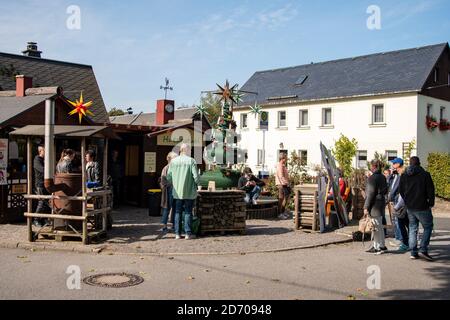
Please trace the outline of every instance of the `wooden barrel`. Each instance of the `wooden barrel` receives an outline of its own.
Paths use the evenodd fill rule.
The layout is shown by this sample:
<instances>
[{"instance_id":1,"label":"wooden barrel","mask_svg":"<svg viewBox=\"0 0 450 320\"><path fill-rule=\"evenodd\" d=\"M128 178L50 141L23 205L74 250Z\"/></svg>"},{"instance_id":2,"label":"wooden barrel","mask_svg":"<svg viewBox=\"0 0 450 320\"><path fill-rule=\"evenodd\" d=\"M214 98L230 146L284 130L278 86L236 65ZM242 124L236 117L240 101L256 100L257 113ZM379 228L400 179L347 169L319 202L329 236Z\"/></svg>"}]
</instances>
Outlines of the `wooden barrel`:
<instances>
[{"instance_id":1,"label":"wooden barrel","mask_svg":"<svg viewBox=\"0 0 450 320\"><path fill-rule=\"evenodd\" d=\"M54 179L55 183L59 187L61 187L61 191L55 192L55 196L80 196L82 188L82 174L56 174ZM82 201L77 201L62 199L54 199L53 204L54 208L57 214L65 215L82 216ZM61 220L55 220L55 228L65 227L67 225ZM71 226L77 229L81 228L81 222L77 221L69 221Z\"/></svg>"}]
</instances>

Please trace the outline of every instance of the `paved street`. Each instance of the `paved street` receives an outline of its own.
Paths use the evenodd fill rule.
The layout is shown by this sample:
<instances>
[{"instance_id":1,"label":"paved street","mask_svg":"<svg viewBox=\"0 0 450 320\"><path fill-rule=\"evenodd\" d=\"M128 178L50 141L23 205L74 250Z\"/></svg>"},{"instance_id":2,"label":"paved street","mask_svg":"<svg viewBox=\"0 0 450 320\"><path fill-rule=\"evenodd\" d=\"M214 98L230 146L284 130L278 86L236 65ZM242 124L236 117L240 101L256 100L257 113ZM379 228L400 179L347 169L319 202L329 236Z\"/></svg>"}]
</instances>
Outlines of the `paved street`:
<instances>
[{"instance_id":1,"label":"paved street","mask_svg":"<svg viewBox=\"0 0 450 320\"><path fill-rule=\"evenodd\" d=\"M450 299L450 231L448 218L436 219L437 229L432 245L432 254L437 258L435 262L429 263L422 260L410 262L409 255L388 254L377 256L365 254L361 243L334 245L322 248L276 253L222 256L195 256L157 257L153 256L62 253L48 251L36 252L14 249L0 249L0 299L7 299L174 299L354 299ZM67 277L66 270L71 264L81 267L82 277L95 274L113 272L129 272L141 275L145 279L144 283L132 288L118 289L92 287L81 283L81 290L68 290L66 284ZM366 285L368 276L367 269L372 266L379 266L381 273L381 290L369 290Z\"/></svg>"}]
</instances>

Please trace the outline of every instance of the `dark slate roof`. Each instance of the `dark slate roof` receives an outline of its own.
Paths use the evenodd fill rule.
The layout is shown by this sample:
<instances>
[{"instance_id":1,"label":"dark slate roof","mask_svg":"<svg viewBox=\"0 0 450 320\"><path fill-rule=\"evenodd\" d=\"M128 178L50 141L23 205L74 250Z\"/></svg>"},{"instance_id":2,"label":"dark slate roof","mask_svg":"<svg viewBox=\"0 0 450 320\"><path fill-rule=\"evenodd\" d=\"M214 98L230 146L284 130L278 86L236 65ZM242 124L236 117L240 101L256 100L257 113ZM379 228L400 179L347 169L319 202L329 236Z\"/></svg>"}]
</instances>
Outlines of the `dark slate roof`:
<instances>
[{"instance_id":1,"label":"dark slate roof","mask_svg":"<svg viewBox=\"0 0 450 320\"><path fill-rule=\"evenodd\" d=\"M10 119L18 115L39 104L45 100L54 96L54 94L50 95L40 95L21 97L0 97L0 124L1 124Z\"/></svg>"},{"instance_id":2,"label":"dark slate roof","mask_svg":"<svg viewBox=\"0 0 450 320\"><path fill-rule=\"evenodd\" d=\"M140 113L142 114L127 115L110 117L110 122L113 124L130 125L151 126L155 126L155 121L156 113ZM196 109L192 108L188 108L184 109L177 109L175 112L175 120L181 121L182 120L189 120L193 119Z\"/></svg>"},{"instance_id":3,"label":"dark slate roof","mask_svg":"<svg viewBox=\"0 0 450 320\"><path fill-rule=\"evenodd\" d=\"M92 120L96 123L107 123L109 119L101 93L92 67L87 65L64 62L32 57L3 53L0 52L0 70L5 68L14 71L15 74L22 74L33 78L33 87L44 87L61 86L64 91L64 95L71 100L79 97L82 90L85 101L94 101L93 105L90 109L94 114ZM0 90L15 90L15 81L13 76L0 73Z\"/></svg>"},{"instance_id":4,"label":"dark slate roof","mask_svg":"<svg viewBox=\"0 0 450 320\"><path fill-rule=\"evenodd\" d=\"M420 91L424 86L436 63L448 44L440 44L423 47L376 54L280 69L256 72L245 84L241 89L247 91L258 93L257 102L262 105L273 103L319 100L358 96L362 96L413 91ZM246 95L240 106L255 104L255 95ZM307 77L303 84L295 85L299 79L304 80L305 75Z\"/></svg>"}]
</instances>

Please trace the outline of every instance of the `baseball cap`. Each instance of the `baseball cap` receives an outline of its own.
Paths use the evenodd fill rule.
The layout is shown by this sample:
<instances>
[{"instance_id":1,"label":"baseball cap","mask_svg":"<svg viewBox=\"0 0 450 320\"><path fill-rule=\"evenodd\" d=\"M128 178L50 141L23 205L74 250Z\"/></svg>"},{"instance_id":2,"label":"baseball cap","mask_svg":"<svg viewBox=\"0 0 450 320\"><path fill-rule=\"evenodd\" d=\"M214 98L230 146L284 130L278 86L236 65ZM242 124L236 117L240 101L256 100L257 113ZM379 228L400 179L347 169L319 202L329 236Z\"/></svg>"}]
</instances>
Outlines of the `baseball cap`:
<instances>
[{"instance_id":1,"label":"baseball cap","mask_svg":"<svg viewBox=\"0 0 450 320\"><path fill-rule=\"evenodd\" d=\"M404 164L404 163L403 159L399 158L397 158L391 161L392 164L399 164L403 166Z\"/></svg>"}]
</instances>

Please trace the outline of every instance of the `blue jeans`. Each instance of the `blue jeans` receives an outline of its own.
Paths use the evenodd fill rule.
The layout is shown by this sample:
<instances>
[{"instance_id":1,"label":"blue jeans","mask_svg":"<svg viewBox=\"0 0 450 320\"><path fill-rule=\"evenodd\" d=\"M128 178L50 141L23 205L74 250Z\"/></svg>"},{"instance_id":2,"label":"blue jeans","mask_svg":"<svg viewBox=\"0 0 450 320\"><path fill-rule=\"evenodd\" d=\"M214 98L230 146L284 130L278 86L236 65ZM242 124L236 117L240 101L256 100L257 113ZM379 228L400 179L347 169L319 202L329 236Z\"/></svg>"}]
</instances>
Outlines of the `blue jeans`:
<instances>
[{"instance_id":1,"label":"blue jeans","mask_svg":"<svg viewBox=\"0 0 450 320\"><path fill-rule=\"evenodd\" d=\"M247 204L251 203L252 201L258 199L262 190L261 191L261 187L257 186L255 186L251 191L246 193L246 195L245 199L244 199Z\"/></svg>"},{"instance_id":2,"label":"blue jeans","mask_svg":"<svg viewBox=\"0 0 450 320\"><path fill-rule=\"evenodd\" d=\"M432 231L434 226L432 213L431 210L419 211L408 210L409 226L409 246L411 250L411 255L417 255L419 251L424 253L428 253L428 247L431 239ZM417 248L418 237L419 221L422 226L424 230L421 241L419 250Z\"/></svg>"},{"instance_id":3,"label":"blue jeans","mask_svg":"<svg viewBox=\"0 0 450 320\"><path fill-rule=\"evenodd\" d=\"M393 217L393 223L395 239L399 241L402 241L402 235L399 224L399 220L394 214Z\"/></svg>"},{"instance_id":4,"label":"blue jeans","mask_svg":"<svg viewBox=\"0 0 450 320\"><path fill-rule=\"evenodd\" d=\"M168 188L167 189L167 193L168 201L167 199L168 205L168 207L162 209L162 223L163 225L167 225L170 211L174 206L174 201L171 187L170 187ZM172 223L173 225L174 221L174 214L172 214L171 224Z\"/></svg>"},{"instance_id":5,"label":"blue jeans","mask_svg":"<svg viewBox=\"0 0 450 320\"><path fill-rule=\"evenodd\" d=\"M192 213L194 202L196 200L186 199L183 200L179 199L175 199L175 235L181 235L181 222L183 211L184 213L184 229L186 235L192 235L192 220L193 216Z\"/></svg>"}]
</instances>

